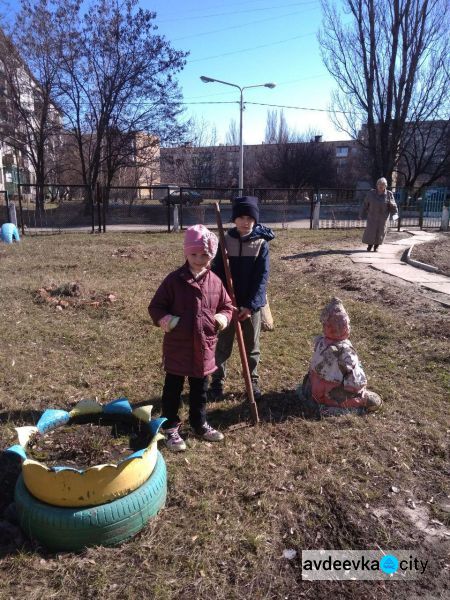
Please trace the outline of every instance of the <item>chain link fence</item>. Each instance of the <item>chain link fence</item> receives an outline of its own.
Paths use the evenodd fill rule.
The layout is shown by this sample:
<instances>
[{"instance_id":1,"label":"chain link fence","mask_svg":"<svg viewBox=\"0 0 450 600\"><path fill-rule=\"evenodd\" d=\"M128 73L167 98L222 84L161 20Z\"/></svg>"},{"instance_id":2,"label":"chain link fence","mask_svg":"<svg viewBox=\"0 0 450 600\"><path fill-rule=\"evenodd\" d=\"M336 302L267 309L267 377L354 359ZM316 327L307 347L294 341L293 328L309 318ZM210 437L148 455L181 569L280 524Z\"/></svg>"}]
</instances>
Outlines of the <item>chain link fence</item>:
<instances>
[{"instance_id":1,"label":"chain link fence","mask_svg":"<svg viewBox=\"0 0 450 600\"><path fill-rule=\"evenodd\" d=\"M8 192L0 191L0 213L3 221L9 220L11 203L15 204L19 228L26 234L48 234L66 231L79 231L103 232L109 229L121 229L165 232L199 223L212 227L216 226L215 203L220 203L223 224L231 222L232 201L240 192L235 188L197 187L179 187L175 185L137 186L114 186L109 189L98 185L93 191L84 185L48 184L43 191L44 203L36 204L37 186L29 184L18 184L18 193L8 197ZM258 197L260 202L260 221L269 226L285 228L363 228L366 223L359 218L366 191L340 188L304 188L295 190L287 188L250 188L242 191L242 195L253 195ZM448 191L443 187L425 190L421 198L410 198L404 190L393 191L400 211L398 223L390 223L391 227L408 227L435 228L440 226L442 206Z\"/></svg>"}]
</instances>

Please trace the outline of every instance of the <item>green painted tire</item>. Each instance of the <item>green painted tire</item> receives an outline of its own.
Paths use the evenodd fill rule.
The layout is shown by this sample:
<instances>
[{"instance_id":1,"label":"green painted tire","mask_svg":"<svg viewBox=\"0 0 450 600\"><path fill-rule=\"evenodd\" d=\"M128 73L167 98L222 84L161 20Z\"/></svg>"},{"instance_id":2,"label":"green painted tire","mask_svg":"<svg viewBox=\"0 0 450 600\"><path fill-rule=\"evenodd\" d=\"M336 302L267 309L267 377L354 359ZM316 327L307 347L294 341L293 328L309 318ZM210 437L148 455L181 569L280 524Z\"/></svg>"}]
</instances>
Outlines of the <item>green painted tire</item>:
<instances>
[{"instance_id":1,"label":"green painted tire","mask_svg":"<svg viewBox=\"0 0 450 600\"><path fill-rule=\"evenodd\" d=\"M112 546L132 537L142 529L151 517L155 516L164 505L167 493L167 469L163 458L159 451L154 470L148 480L141 486L126 496L105 504L81 509L56 507L42 502L33 497L26 489L22 475L18 479L15 490L16 509L21 527L26 534L51 550L76 551L88 546L106 545Z\"/></svg>"}]
</instances>

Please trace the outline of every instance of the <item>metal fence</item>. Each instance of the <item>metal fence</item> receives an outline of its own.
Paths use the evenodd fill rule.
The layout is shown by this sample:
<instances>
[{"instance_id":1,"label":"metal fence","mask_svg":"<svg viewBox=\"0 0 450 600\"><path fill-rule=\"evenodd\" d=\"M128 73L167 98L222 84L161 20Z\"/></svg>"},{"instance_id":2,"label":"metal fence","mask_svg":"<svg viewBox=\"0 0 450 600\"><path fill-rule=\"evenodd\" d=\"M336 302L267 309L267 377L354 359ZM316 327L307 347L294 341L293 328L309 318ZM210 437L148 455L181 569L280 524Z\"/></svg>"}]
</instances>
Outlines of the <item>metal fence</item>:
<instances>
[{"instance_id":1,"label":"metal fence","mask_svg":"<svg viewBox=\"0 0 450 600\"><path fill-rule=\"evenodd\" d=\"M450 192L450 190L445 188L428 188L425 192L423 197L422 220L422 227L439 227L442 217L443 206Z\"/></svg>"},{"instance_id":2,"label":"metal fence","mask_svg":"<svg viewBox=\"0 0 450 600\"><path fill-rule=\"evenodd\" d=\"M446 188L443 187L439 188L430 188L423 190L422 196L418 197L411 197L407 196L405 190L401 190L395 194L396 200L399 207L399 215L398 228L403 227L418 227L422 229L433 228L439 228L441 224L443 207L446 198L450 191Z\"/></svg>"},{"instance_id":3,"label":"metal fence","mask_svg":"<svg viewBox=\"0 0 450 600\"><path fill-rule=\"evenodd\" d=\"M346 228L363 227L363 221L360 220L359 215L364 197L366 192L352 189L330 188L328 189L317 189L314 194L313 198L315 204L320 203L320 208L316 207L318 215L318 220L319 228Z\"/></svg>"},{"instance_id":4,"label":"metal fence","mask_svg":"<svg viewBox=\"0 0 450 600\"><path fill-rule=\"evenodd\" d=\"M220 203L223 223L231 222L232 201L240 192L235 188L197 187L180 187L169 185L141 186L115 186L108 189L98 186L91 193L87 186L55 184L44 186L44 206L36 206L36 185L19 184L18 193L8 198L7 192L0 192L0 198L3 220L9 220L8 203L13 202L17 208L18 225L24 233L33 234L59 233L63 231L78 230L104 232L108 228L122 228L157 231L171 231L175 224L181 228L197 223L215 227L215 202ZM256 195L260 201L260 221L270 226L312 228L314 214L320 228L350 228L365 227L365 221L359 219L360 210L366 191L338 188L317 189L305 188L298 190L274 188L252 188L243 190L242 195ZM440 227L442 208L447 191L444 187L425 190L420 199L408 198L404 190L396 190L394 194L399 207L399 221L391 226L431 228Z\"/></svg>"},{"instance_id":5,"label":"metal fence","mask_svg":"<svg viewBox=\"0 0 450 600\"><path fill-rule=\"evenodd\" d=\"M10 220L9 205L8 196L8 192L6 191L0 191L0 222L9 222Z\"/></svg>"},{"instance_id":6,"label":"metal fence","mask_svg":"<svg viewBox=\"0 0 450 600\"><path fill-rule=\"evenodd\" d=\"M394 190L394 195L399 211L399 220L396 222L389 220L389 227L400 229L405 227L422 228L439 228L441 224L442 209L449 190L442 188L424 189L421 197L412 197L408 196L405 189ZM317 190L314 199L320 201L320 207L319 228L364 228L367 222L360 219L361 207L366 191L336 189Z\"/></svg>"}]
</instances>

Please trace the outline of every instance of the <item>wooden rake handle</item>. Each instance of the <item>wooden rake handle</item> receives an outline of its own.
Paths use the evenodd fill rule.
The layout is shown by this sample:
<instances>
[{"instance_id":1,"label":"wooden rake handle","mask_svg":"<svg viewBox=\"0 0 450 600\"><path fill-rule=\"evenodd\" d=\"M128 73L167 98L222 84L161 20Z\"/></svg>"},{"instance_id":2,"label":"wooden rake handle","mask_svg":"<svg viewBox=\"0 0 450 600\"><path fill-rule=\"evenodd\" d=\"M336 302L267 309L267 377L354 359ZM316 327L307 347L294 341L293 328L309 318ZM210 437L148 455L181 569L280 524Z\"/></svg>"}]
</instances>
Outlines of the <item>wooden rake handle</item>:
<instances>
[{"instance_id":1,"label":"wooden rake handle","mask_svg":"<svg viewBox=\"0 0 450 600\"><path fill-rule=\"evenodd\" d=\"M258 409L254 399L253 389L251 379L241 326L236 309L233 312L233 318L239 350L246 390L250 408L252 423L255 425L259 423ZM224 232L219 203L216 202L216 218L219 235L219 239L222 255L229 296L232 300L233 306L237 307L233 283L226 249Z\"/></svg>"}]
</instances>

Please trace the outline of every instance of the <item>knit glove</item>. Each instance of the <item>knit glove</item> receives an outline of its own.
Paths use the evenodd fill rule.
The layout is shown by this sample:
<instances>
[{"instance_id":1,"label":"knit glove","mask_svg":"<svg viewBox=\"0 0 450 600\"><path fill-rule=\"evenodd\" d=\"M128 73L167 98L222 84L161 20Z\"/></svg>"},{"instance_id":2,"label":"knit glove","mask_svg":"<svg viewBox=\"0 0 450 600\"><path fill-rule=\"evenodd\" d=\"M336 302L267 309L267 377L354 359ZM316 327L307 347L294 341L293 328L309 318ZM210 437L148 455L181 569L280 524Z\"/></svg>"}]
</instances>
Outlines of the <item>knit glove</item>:
<instances>
[{"instance_id":1,"label":"knit glove","mask_svg":"<svg viewBox=\"0 0 450 600\"><path fill-rule=\"evenodd\" d=\"M228 325L228 321L224 314L219 313L214 315L214 318L216 322L218 332L219 331L221 331L225 329Z\"/></svg>"},{"instance_id":2,"label":"knit glove","mask_svg":"<svg viewBox=\"0 0 450 600\"><path fill-rule=\"evenodd\" d=\"M165 333L167 333L171 331L175 328L178 323L180 319L180 317L167 314L169 315L166 315L158 321L158 324L162 329Z\"/></svg>"}]
</instances>

